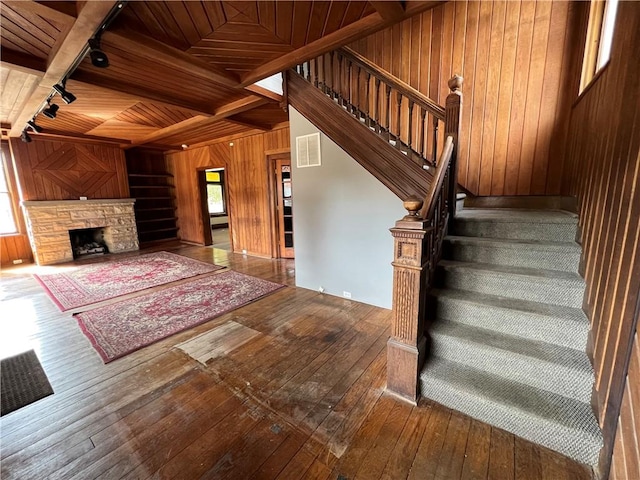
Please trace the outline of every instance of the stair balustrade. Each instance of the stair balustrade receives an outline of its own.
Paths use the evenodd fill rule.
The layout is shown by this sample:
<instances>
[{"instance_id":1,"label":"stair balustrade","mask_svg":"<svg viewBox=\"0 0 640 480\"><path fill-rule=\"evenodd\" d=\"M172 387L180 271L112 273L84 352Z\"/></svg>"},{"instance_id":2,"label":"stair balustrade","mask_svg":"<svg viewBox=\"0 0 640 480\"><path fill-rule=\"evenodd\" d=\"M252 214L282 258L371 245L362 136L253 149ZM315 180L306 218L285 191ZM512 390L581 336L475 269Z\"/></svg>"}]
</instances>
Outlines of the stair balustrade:
<instances>
[{"instance_id":1,"label":"stair balustrade","mask_svg":"<svg viewBox=\"0 0 640 480\"><path fill-rule=\"evenodd\" d=\"M457 182L457 145L461 120L462 94L462 77L456 75L447 82L451 91L443 107L355 52L347 48L342 48L298 65L295 70L299 76L320 90L353 117L406 156L407 161L417 163L429 173L430 184L423 199L413 194L404 200L404 207L409 213L390 230L394 239L392 329L387 346L387 391L413 403L418 399L420 373L427 353L426 320L426 303L433 284L436 267L440 259L444 239L455 214ZM444 127L443 132L438 131L440 122ZM384 183L392 188L392 182Z\"/></svg>"}]
</instances>

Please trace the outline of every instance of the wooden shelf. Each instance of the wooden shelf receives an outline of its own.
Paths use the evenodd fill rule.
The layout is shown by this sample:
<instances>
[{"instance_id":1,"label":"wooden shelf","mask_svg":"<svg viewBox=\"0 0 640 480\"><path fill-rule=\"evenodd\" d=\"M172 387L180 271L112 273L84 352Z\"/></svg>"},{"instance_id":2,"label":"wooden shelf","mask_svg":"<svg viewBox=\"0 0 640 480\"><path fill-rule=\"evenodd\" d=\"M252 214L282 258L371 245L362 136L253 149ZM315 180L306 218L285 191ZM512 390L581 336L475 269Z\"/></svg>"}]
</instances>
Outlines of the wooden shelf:
<instances>
[{"instance_id":1,"label":"wooden shelf","mask_svg":"<svg viewBox=\"0 0 640 480\"><path fill-rule=\"evenodd\" d=\"M135 207L135 210L138 212L160 211L163 210L176 210L176 206L170 206L168 207L159 207L143 208L139 208Z\"/></svg>"},{"instance_id":2,"label":"wooden shelf","mask_svg":"<svg viewBox=\"0 0 640 480\"><path fill-rule=\"evenodd\" d=\"M175 188L173 185L129 185L130 189L168 189Z\"/></svg>"},{"instance_id":3,"label":"wooden shelf","mask_svg":"<svg viewBox=\"0 0 640 480\"><path fill-rule=\"evenodd\" d=\"M173 175L168 173L129 173L128 176L130 177L151 178L173 178Z\"/></svg>"},{"instance_id":4,"label":"wooden shelf","mask_svg":"<svg viewBox=\"0 0 640 480\"><path fill-rule=\"evenodd\" d=\"M174 220L173 221L177 220L178 219L174 216L170 216L172 217L164 217L156 219L147 219L139 220L138 219L137 224L149 223Z\"/></svg>"},{"instance_id":5,"label":"wooden shelf","mask_svg":"<svg viewBox=\"0 0 640 480\"><path fill-rule=\"evenodd\" d=\"M143 197L135 197L137 201L152 200L172 200L175 198L172 196L145 196Z\"/></svg>"},{"instance_id":6,"label":"wooden shelf","mask_svg":"<svg viewBox=\"0 0 640 480\"><path fill-rule=\"evenodd\" d=\"M171 231L175 231L179 230L179 227L172 227L170 228L156 229L146 230L142 230L138 232L141 234L145 234L154 233Z\"/></svg>"}]
</instances>

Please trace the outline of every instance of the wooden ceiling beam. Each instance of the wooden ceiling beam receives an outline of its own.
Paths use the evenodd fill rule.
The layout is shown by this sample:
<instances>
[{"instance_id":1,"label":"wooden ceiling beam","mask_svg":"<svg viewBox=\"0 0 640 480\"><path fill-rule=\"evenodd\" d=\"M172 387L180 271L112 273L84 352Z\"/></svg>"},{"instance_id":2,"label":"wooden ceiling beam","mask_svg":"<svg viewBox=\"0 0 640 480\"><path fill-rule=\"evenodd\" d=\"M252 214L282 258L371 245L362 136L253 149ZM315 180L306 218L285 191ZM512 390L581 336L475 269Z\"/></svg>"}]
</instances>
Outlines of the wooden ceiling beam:
<instances>
[{"instance_id":1,"label":"wooden ceiling beam","mask_svg":"<svg viewBox=\"0 0 640 480\"><path fill-rule=\"evenodd\" d=\"M273 128L270 125L252 121L253 120L248 120L236 118L232 116L225 119L224 120L228 122L233 123L237 125L246 127L250 129L257 129L263 131L269 131Z\"/></svg>"},{"instance_id":2,"label":"wooden ceiling beam","mask_svg":"<svg viewBox=\"0 0 640 480\"><path fill-rule=\"evenodd\" d=\"M274 101L279 103L283 101L283 96L277 93L267 89L258 85L250 85L246 87L245 86L245 90L252 93Z\"/></svg>"},{"instance_id":3,"label":"wooden ceiling beam","mask_svg":"<svg viewBox=\"0 0 640 480\"><path fill-rule=\"evenodd\" d=\"M188 132L196 128L200 128L208 126L232 116L258 107L268 103L268 100L257 96L252 96L232 102L217 109L214 115L207 118L199 117L195 117L159 130L140 140L132 142L132 146L137 146L160 141L165 138Z\"/></svg>"},{"instance_id":4,"label":"wooden ceiling beam","mask_svg":"<svg viewBox=\"0 0 640 480\"><path fill-rule=\"evenodd\" d=\"M50 60L47 69L38 85L25 104L12 127L10 134L13 138L19 136L25 125L38 111L50 93L53 86L60 81L85 47L88 41L99 27L116 2L112 1L92 1L85 4L72 26L67 32L56 53Z\"/></svg>"},{"instance_id":5,"label":"wooden ceiling beam","mask_svg":"<svg viewBox=\"0 0 640 480\"><path fill-rule=\"evenodd\" d=\"M2 62L1 67L40 77L43 77L46 70L46 61L42 59L20 52L8 49L4 47L0 46L0 57Z\"/></svg>"},{"instance_id":6,"label":"wooden ceiling beam","mask_svg":"<svg viewBox=\"0 0 640 480\"><path fill-rule=\"evenodd\" d=\"M193 75L199 76L218 84L234 88L238 85L239 79L236 75L221 68L200 60L193 56L178 49L165 44L150 37L127 30L105 31L102 35L103 48L110 45L124 52L132 52L155 62L186 71Z\"/></svg>"},{"instance_id":7,"label":"wooden ceiling beam","mask_svg":"<svg viewBox=\"0 0 640 480\"><path fill-rule=\"evenodd\" d=\"M350 24L345 27L262 65L242 77L240 87L246 87L274 74L288 69L303 61L320 56L325 53L381 30L401 20L444 3L443 1L424 1L422 2L408 2L401 17L391 20L385 19L378 11Z\"/></svg>"},{"instance_id":8,"label":"wooden ceiling beam","mask_svg":"<svg viewBox=\"0 0 640 480\"><path fill-rule=\"evenodd\" d=\"M405 12L403 2L399 1L384 0L380 1L368 1L382 17L384 19L390 21L395 21L400 19L404 16Z\"/></svg>"}]
</instances>

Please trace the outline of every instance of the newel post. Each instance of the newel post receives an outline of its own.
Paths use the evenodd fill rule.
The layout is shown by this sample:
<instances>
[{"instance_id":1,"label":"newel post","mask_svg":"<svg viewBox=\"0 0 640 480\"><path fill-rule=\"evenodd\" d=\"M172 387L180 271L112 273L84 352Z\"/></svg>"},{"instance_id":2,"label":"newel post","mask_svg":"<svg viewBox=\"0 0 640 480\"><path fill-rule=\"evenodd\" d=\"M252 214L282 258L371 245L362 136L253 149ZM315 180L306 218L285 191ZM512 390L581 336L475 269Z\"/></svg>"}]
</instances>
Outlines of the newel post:
<instances>
[{"instance_id":1,"label":"newel post","mask_svg":"<svg viewBox=\"0 0 640 480\"><path fill-rule=\"evenodd\" d=\"M424 202L414 196L404 202L404 207L409 213L395 224L391 231L394 241L393 281L392 328L387 347L387 390L413 403L417 401L419 387L418 383L419 375L425 357L426 345L426 338L424 334L424 289L426 277L426 258L428 258L428 242L431 230L427 230L427 222L417 215Z\"/></svg>"},{"instance_id":2,"label":"newel post","mask_svg":"<svg viewBox=\"0 0 640 480\"><path fill-rule=\"evenodd\" d=\"M457 181L458 176L457 165L458 142L460 130L462 114L462 89L463 78L459 75L455 75L447 82L451 93L447 96L445 104L445 139L448 135L453 137L453 153L450 165L450 181L448 193L449 219L452 219L455 214ZM453 226L453 221L448 223Z\"/></svg>"}]
</instances>

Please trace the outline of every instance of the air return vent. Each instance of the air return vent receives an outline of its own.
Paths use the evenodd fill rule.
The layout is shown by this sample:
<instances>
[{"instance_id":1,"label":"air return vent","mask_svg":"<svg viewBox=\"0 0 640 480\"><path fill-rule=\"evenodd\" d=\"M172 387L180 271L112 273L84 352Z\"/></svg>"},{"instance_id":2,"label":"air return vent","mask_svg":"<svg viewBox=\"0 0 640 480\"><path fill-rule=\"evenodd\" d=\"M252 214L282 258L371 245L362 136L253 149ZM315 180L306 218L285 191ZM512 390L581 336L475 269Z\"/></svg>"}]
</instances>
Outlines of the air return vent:
<instances>
[{"instance_id":1,"label":"air return vent","mask_svg":"<svg viewBox=\"0 0 640 480\"><path fill-rule=\"evenodd\" d=\"M297 161L297 168L321 166L320 143L320 133L315 133L313 134L296 137Z\"/></svg>"}]
</instances>

